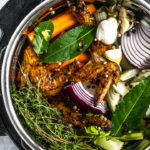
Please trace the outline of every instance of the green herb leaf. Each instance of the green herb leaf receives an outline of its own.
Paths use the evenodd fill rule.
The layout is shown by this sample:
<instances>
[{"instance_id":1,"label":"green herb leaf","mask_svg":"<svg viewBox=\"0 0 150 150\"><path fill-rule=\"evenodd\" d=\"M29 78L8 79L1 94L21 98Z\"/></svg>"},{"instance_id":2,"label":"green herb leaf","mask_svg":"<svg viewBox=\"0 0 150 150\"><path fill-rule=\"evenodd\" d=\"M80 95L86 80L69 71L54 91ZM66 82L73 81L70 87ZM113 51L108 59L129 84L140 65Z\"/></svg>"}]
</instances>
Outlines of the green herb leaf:
<instances>
[{"instance_id":1,"label":"green herb leaf","mask_svg":"<svg viewBox=\"0 0 150 150\"><path fill-rule=\"evenodd\" d=\"M11 94L13 101L14 106L17 113L22 124L26 130L35 141L41 145L43 149L58 150L81 150L85 149L88 150L92 150L93 144L92 145L93 139L94 138L88 138L90 137L86 135L84 136L77 135L77 130L71 126L70 126L62 119L62 115L59 109L55 108L52 108L51 106L45 98L40 91L39 87L40 85L40 81L38 80L38 86L32 84L27 74L23 72L22 72L24 79L25 81L26 79L26 84L24 84L19 90L14 84L11 89ZM94 150L96 150L95 147ZM91 130L94 131L96 130Z\"/></svg>"},{"instance_id":2,"label":"green herb leaf","mask_svg":"<svg viewBox=\"0 0 150 150\"><path fill-rule=\"evenodd\" d=\"M112 120L112 130L111 134L114 136L121 136L122 134L122 130L124 127L124 123L126 123L128 124L128 128L127 129L131 130L135 129L138 124L145 116L145 115L150 103L150 89L149 91L150 83L150 76L140 82L140 84L133 88L121 101L118 109L114 112Z\"/></svg>"},{"instance_id":3,"label":"green herb leaf","mask_svg":"<svg viewBox=\"0 0 150 150\"><path fill-rule=\"evenodd\" d=\"M85 26L81 25L83 26L79 26L69 31L63 35L55 41L52 43L48 49L48 53L43 55L40 60L41 62L50 63L62 62L73 58L81 54L82 53L89 47L93 40L95 35L95 27L93 26Z\"/></svg>"},{"instance_id":4,"label":"green herb leaf","mask_svg":"<svg viewBox=\"0 0 150 150\"><path fill-rule=\"evenodd\" d=\"M53 32L54 28L53 24L51 20L47 21L46 21L39 24L35 31L35 33L33 43L33 47L34 51L38 54L42 54L44 50L47 50L51 37L51 36Z\"/></svg>"},{"instance_id":5,"label":"green herb leaf","mask_svg":"<svg viewBox=\"0 0 150 150\"><path fill-rule=\"evenodd\" d=\"M100 133L101 129L96 126L91 126L87 128L85 126L85 129L86 133L92 135L100 135Z\"/></svg>"}]
</instances>

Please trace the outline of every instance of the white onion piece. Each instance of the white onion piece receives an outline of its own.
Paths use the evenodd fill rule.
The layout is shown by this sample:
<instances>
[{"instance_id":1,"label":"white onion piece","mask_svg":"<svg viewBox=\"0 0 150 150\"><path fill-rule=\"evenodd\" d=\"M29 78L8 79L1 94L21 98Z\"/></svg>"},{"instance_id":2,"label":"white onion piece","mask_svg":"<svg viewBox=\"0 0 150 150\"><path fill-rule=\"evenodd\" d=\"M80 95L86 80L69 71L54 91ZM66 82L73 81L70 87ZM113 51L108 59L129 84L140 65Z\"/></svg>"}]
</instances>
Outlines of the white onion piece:
<instances>
[{"instance_id":1,"label":"white onion piece","mask_svg":"<svg viewBox=\"0 0 150 150\"><path fill-rule=\"evenodd\" d=\"M147 68L149 68L150 66L150 35L147 33L150 33L150 28L146 27L142 24L139 24L139 25L135 27L135 32L130 32L130 34L126 33L122 36L121 43L121 47L125 56L131 64L135 66L140 69Z\"/></svg>"},{"instance_id":2,"label":"white onion piece","mask_svg":"<svg viewBox=\"0 0 150 150\"><path fill-rule=\"evenodd\" d=\"M84 110L93 112L106 113L107 109L107 105L106 101L102 101L99 105L95 107L94 104L94 96L87 91L83 86L81 82L78 82L72 85L68 85L70 86L65 87L65 90L68 95L71 99L75 105L76 105L80 108Z\"/></svg>"}]
</instances>

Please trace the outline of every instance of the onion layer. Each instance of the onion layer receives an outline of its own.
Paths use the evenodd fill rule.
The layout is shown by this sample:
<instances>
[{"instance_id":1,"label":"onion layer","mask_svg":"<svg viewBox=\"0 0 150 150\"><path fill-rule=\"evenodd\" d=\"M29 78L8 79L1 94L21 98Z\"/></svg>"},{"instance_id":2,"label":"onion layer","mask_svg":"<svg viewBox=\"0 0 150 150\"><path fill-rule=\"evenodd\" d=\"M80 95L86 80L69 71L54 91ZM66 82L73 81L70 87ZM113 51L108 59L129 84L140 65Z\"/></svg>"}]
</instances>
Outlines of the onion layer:
<instances>
[{"instance_id":1,"label":"onion layer","mask_svg":"<svg viewBox=\"0 0 150 150\"><path fill-rule=\"evenodd\" d=\"M72 100L74 104L78 106L80 108L84 110L93 112L106 113L107 109L107 105L106 101L102 101L99 105L95 107L94 104L94 96L91 94L86 90L85 89L82 84L81 82L78 82L72 85L70 85L66 87L65 88L66 93L67 93Z\"/></svg>"},{"instance_id":2,"label":"onion layer","mask_svg":"<svg viewBox=\"0 0 150 150\"><path fill-rule=\"evenodd\" d=\"M123 52L126 57L130 62L133 65L140 69L147 68L149 68L150 66L150 34L150 28L146 27L143 23L140 23L139 25L134 28L132 32L128 32L126 33L122 36L121 45Z\"/></svg>"}]
</instances>

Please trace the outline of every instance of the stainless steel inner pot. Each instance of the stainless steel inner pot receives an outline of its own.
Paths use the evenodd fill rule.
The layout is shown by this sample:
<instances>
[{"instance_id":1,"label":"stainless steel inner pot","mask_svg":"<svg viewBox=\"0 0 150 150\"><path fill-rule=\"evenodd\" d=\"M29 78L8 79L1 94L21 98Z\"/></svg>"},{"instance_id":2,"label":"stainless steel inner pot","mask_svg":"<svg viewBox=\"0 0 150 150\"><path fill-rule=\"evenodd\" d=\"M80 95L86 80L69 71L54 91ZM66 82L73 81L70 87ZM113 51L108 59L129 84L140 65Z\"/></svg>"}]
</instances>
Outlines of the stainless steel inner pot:
<instances>
[{"instance_id":1,"label":"stainless steel inner pot","mask_svg":"<svg viewBox=\"0 0 150 150\"><path fill-rule=\"evenodd\" d=\"M40 4L27 15L20 24L15 31L10 40L6 50L5 53L3 60L1 74L1 85L3 100L4 105L8 116L11 123L15 129L17 133L20 137L30 148L31 149L38 150L42 150L42 148L34 141L31 138L26 132L22 126L18 118L14 109L10 93L10 72L12 68L13 61L14 53L20 53L16 51L16 47L21 37L23 32L31 21L42 11L49 6L59 1L60 0L46 0ZM149 0L131 0L131 1L135 2L138 6L149 14L150 14L150 4Z\"/></svg>"}]
</instances>

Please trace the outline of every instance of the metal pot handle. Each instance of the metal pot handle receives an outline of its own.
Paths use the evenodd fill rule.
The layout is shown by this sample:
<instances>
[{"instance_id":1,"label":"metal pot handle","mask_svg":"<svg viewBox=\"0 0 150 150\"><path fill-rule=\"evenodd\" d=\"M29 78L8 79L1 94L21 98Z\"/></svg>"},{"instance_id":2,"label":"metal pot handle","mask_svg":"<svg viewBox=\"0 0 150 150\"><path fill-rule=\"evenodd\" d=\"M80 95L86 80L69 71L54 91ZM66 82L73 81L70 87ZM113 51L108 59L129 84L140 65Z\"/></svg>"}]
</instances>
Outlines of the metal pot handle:
<instances>
[{"instance_id":1,"label":"metal pot handle","mask_svg":"<svg viewBox=\"0 0 150 150\"><path fill-rule=\"evenodd\" d=\"M150 1L148 0L131 0L134 4L138 6L150 15Z\"/></svg>"}]
</instances>

